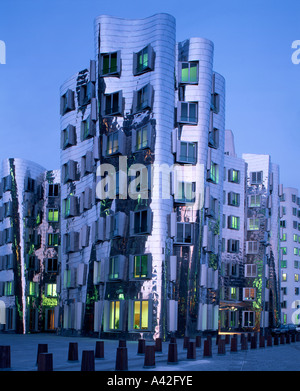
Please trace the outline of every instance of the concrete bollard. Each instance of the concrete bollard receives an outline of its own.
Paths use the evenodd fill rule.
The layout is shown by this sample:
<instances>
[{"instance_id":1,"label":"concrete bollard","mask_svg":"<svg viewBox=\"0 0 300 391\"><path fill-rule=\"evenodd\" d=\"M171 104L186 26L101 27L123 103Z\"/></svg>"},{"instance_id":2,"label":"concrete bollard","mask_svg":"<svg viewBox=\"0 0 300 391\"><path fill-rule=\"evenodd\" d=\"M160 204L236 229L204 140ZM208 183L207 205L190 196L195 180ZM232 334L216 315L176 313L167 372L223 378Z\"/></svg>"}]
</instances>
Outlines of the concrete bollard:
<instances>
[{"instance_id":1,"label":"concrete bollard","mask_svg":"<svg viewBox=\"0 0 300 391\"><path fill-rule=\"evenodd\" d=\"M68 356L68 361L78 361L78 343L76 342L71 342L69 343Z\"/></svg>"},{"instance_id":2,"label":"concrete bollard","mask_svg":"<svg viewBox=\"0 0 300 391\"><path fill-rule=\"evenodd\" d=\"M230 344L230 341L231 339L229 334L226 334L225 337L225 344Z\"/></svg>"},{"instance_id":3,"label":"concrete bollard","mask_svg":"<svg viewBox=\"0 0 300 391\"><path fill-rule=\"evenodd\" d=\"M176 341L176 337L171 337L170 339L170 343L178 343Z\"/></svg>"},{"instance_id":4,"label":"concrete bollard","mask_svg":"<svg viewBox=\"0 0 300 391\"><path fill-rule=\"evenodd\" d=\"M145 339L141 338L139 338L138 341L138 349L137 354L140 355L144 355L145 353Z\"/></svg>"},{"instance_id":5,"label":"concrete bollard","mask_svg":"<svg viewBox=\"0 0 300 391\"><path fill-rule=\"evenodd\" d=\"M162 353L162 338L156 338L155 341L155 352L158 353Z\"/></svg>"},{"instance_id":6,"label":"concrete bollard","mask_svg":"<svg viewBox=\"0 0 300 391\"><path fill-rule=\"evenodd\" d=\"M285 339L284 334L280 334L280 344L285 344Z\"/></svg>"},{"instance_id":7,"label":"concrete bollard","mask_svg":"<svg viewBox=\"0 0 300 391\"><path fill-rule=\"evenodd\" d=\"M192 341L189 341L187 349L187 359L190 360L196 360L196 342Z\"/></svg>"},{"instance_id":8,"label":"concrete bollard","mask_svg":"<svg viewBox=\"0 0 300 391\"><path fill-rule=\"evenodd\" d=\"M208 339L204 341L203 357L212 357L212 346L211 339Z\"/></svg>"},{"instance_id":9,"label":"concrete bollard","mask_svg":"<svg viewBox=\"0 0 300 391\"><path fill-rule=\"evenodd\" d=\"M38 365L39 354L44 353L48 353L48 344L38 344L38 348L37 355L36 365Z\"/></svg>"},{"instance_id":10,"label":"concrete bollard","mask_svg":"<svg viewBox=\"0 0 300 391\"><path fill-rule=\"evenodd\" d=\"M178 364L177 344L178 343L170 343L168 349L168 359L167 363L173 365Z\"/></svg>"},{"instance_id":11,"label":"concrete bollard","mask_svg":"<svg viewBox=\"0 0 300 391\"><path fill-rule=\"evenodd\" d=\"M153 345L148 345L150 346L145 346L145 353L144 364L144 368L153 368L156 366L155 363L155 346Z\"/></svg>"},{"instance_id":12,"label":"concrete bollard","mask_svg":"<svg viewBox=\"0 0 300 391\"><path fill-rule=\"evenodd\" d=\"M95 363L94 359L95 359L93 350L86 350L82 351L82 352L81 371L95 371Z\"/></svg>"},{"instance_id":13,"label":"concrete bollard","mask_svg":"<svg viewBox=\"0 0 300 391\"><path fill-rule=\"evenodd\" d=\"M248 332L247 336L248 342L251 342L252 333L250 332Z\"/></svg>"},{"instance_id":14,"label":"concrete bollard","mask_svg":"<svg viewBox=\"0 0 300 391\"><path fill-rule=\"evenodd\" d=\"M260 348L264 348L265 346L265 337L262 335L260 335L259 340L259 346Z\"/></svg>"},{"instance_id":15,"label":"concrete bollard","mask_svg":"<svg viewBox=\"0 0 300 391\"><path fill-rule=\"evenodd\" d=\"M251 337L251 343L250 348L252 349L256 349L257 347L257 338L255 335Z\"/></svg>"},{"instance_id":16,"label":"concrete bollard","mask_svg":"<svg viewBox=\"0 0 300 391\"><path fill-rule=\"evenodd\" d=\"M267 347L272 347L273 343L272 337L273 336L269 335L267 337Z\"/></svg>"},{"instance_id":17,"label":"concrete bollard","mask_svg":"<svg viewBox=\"0 0 300 391\"><path fill-rule=\"evenodd\" d=\"M117 346L122 347L127 347L126 340L122 339L119 340L119 345Z\"/></svg>"},{"instance_id":18,"label":"concrete bollard","mask_svg":"<svg viewBox=\"0 0 300 391\"><path fill-rule=\"evenodd\" d=\"M238 351L237 346L237 337L233 337L231 340L231 350L229 350L233 353Z\"/></svg>"},{"instance_id":19,"label":"concrete bollard","mask_svg":"<svg viewBox=\"0 0 300 391\"><path fill-rule=\"evenodd\" d=\"M38 363L38 371L53 371L53 357L52 353L41 353L39 354Z\"/></svg>"},{"instance_id":20,"label":"concrete bollard","mask_svg":"<svg viewBox=\"0 0 300 391\"><path fill-rule=\"evenodd\" d=\"M300 340L300 335L299 331L296 335L296 342L299 342Z\"/></svg>"},{"instance_id":21,"label":"concrete bollard","mask_svg":"<svg viewBox=\"0 0 300 391\"><path fill-rule=\"evenodd\" d=\"M201 336L196 336L196 348L201 348Z\"/></svg>"},{"instance_id":22,"label":"concrete bollard","mask_svg":"<svg viewBox=\"0 0 300 391\"><path fill-rule=\"evenodd\" d=\"M104 341L96 341L95 352L95 359L104 359Z\"/></svg>"},{"instance_id":23,"label":"concrete bollard","mask_svg":"<svg viewBox=\"0 0 300 391\"><path fill-rule=\"evenodd\" d=\"M295 342L295 338L296 338L295 334L292 334L291 337L291 342L294 343Z\"/></svg>"},{"instance_id":24,"label":"concrete bollard","mask_svg":"<svg viewBox=\"0 0 300 391\"><path fill-rule=\"evenodd\" d=\"M288 332L286 335L286 344L290 344L290 335Z\"/></svg>"},{"instance_id":25,"label":"concrete bollard","mask_svg":"<svg viewBox=\"0 0 300 391\"><path fill-rule=\"evenodd\" d=\"M2 369L6 369L11 368L11 357L10 346L8 345L3 345L5 346L0 346L0 368Z\"/></svg>"},{"instance_id":26,"label":"concrete bollard","mask_svg":"<svg viewBox=\"0 0 300 391\"><path fill-rule=\"evenodd\" d=\"M279 344L279 339L278 335L275 335L274 338L274 346L278 346Z\"/></svg>"},{"instance_id":27,"label":"concrete bollard","mask_svg":"<svg viewBox=\"0 0 300 391\"><path fill-rule=\"evenodd\" d=\"M184 338L183 345L183 349L187 349L189 341L190 341L190 338L185 336Z\"/></svg>"},{"instance_id":28,"label":"concrete bollard","mask_svg":"<svg viewBox=\"0 0 300 391\"><path fill-rule=\"evenodd\" d=\"M220 338L218 342L218 355L225 355L226 353L226 349L225 340Z\"/></svg>"},{"instance_id":29,"label":"concrete bollard","mask_svg":"<svg viewBox=\"0 0 300 391\"><path fill-rule=\"evenodd\" d=\"M115 370L119 370L119 371L123 370L127 371L128 369L128 358L127 347L119 347L117 348L116 359Z\"/></svg>"},{"instance_id":30,"label":"concrete bollard","mask_svg":"<svg viewBox=\"0 0 300 391\"><path fill-rule=\"evenodd\" d=\"M246 336L242 334L241 339L241 350L248 350L248 338Z\"/></svg>"}]
</instances>

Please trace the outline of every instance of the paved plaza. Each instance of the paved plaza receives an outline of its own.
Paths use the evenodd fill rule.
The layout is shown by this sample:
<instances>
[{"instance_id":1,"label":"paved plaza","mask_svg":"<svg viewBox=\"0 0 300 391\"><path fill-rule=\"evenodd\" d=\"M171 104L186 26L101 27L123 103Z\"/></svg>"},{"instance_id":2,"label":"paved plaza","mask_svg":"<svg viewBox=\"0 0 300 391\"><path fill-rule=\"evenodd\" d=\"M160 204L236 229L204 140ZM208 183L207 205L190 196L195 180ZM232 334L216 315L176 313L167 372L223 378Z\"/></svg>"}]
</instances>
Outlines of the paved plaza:
<instances>
[{"instance_id":1,"label":"paved plaza","mask_svg":"<svg viewBox=\"0 0 300 391\"><path fill-rule=\"evenodd\" d=\"M162 342L162 353L155 353L155 368L144 368L144 355L137 355L138 341L127 341L128 361L128 371L144 371L148 372L155 371L175 372L180 371L298 371L300 367L300 342L293 342L261 348L257 343L257 348L252 349L249 342L247 350L241 350L240 337L238 338L238 352L231 352L231 345L227 343L225 355L219 355L215 337L212 341L212 357L203 357L204 337L200 347L196 349L196 360L187 360L187 350L183 348L183 340L177 338L178 364L172 365L167 364L169 342ZM11 368L7 371L37 371L36 361L37 357L38 344L48 344L48 352L53 354L53 371L81 371L82 350L95 350L97 338L65 337L55 335L43 334L19 335L0 334L0 346L9 345L11 352ZM95 371L115 371L116 353L119 341L104 340L104 359L95 359ZM78 342L78 361L74 362L68 361L69 342ZM146 341L146 345L153 344L153 341Z\"/></svg>"}]
</instances>

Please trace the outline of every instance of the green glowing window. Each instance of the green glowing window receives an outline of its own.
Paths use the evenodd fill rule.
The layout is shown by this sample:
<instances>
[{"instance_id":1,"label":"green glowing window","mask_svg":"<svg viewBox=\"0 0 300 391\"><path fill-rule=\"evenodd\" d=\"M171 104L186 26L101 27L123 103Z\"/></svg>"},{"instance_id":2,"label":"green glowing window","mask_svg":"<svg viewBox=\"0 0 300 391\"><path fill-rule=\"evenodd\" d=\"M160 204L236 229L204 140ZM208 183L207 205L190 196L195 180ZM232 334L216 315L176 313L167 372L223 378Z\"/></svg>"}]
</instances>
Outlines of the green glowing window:
<instances>
[{"instance_id":1,"label":"green glowing window","mask_svg":"<svg viewBox=\"0 0 300 391\"><path fill-rule=\"evenodd\" d=\"M28 295L31 296L37 296L38 290L38 284L35 282L30 281L29 284L28 291Z\"/></svg>"},{"instance_id":2,"label":"green glowing window","mask_svg":"<svg viewBox=\"0 0 300 391\"><path fill-rule=\"evenodd\" d=\"M211 163L210 169L208 173L208 177L207 180L211 182L216 184L219 183L219 167L216 163L212 162Z\"/></svg>"},{"instance_id":3,"label":"green glowing window","mask_svg":"<svg viewBox=\"0 0 300 391\"><path fill-rule=\"evenodd\" d=\"M298 255L298 248L294 248L294 255Z\"/></svg>"},{"instance_id":4,"label":"green glowing window","mask_svg":"<svg viewBox=\"0 0 300 391\"><path fill-rule=\"evenodd\" d=\"M148 270L148 255L137 255L135 256L134 257L134 266L133 264L134 272L134 278L147 278L148 276L149 271Z\"/></svg>"},{"instance_id":5,"label":"green glowing window","mask_svg":"<svg viewBox=\"0 0 300 391\"><path fill-rule=\"evenodd\" d=\"M238 298L237 295L237 289L239 288L234 287L230 287L230 297L232 300L236 300Z\"/></svg>"},{"instance_id":6,"label":"green glowing window","mask_svg":"<svg viewBox=\"0 0 300 391\"><path fill-rule=\"evenodd\" d=\"M109 328L112 330L118 330L120 327L120 301L111 301L109 304Z\"/></svg>"},{"instance_id":7,"label":"green glowing window","mask_svg":"<svg viewBox=\"0 0 300 391\"><path fill-rule=\"evenodd\" d=\"M48 209L48 221L51 222L58 222L59 220L59 213L58 209Z\"/></svg>"},{"instance_id":8,"label":"green glowing window","mask_svg":"<svg viewBox=\"0 0 300 391\"><path fill-rule=\"evenodd\" d=\"M252 231L253 230L259 230L260 224L260 222L258 218L248 218L248 230Z\"/></svg>"},{"instance_id":9,"label":"green glowing window","mask_svg":"<svg viewBox=\"0 0 300 391\"><path fill-rule=\"evenodd\" d=\"M293 240L294 242L298 242L298 235L296 234L293 235Z\"/></svg>"},{"instance_id":10,"label":"green glowing window","mask_svg":"<svg viewBox=\"0 0 300 391\"><path fill-rule=\"evenodd\" d=\"M235 216L228 216L228 228L230 229L239 230L240 226L240 218Z\"/></svg>"},{"instance_id":11,"label":"green glowing window","mask_svg":"<svg viewBox=\"0 0 300 391\"><path fill-rule=\"evenodd\" d=\"M240 181L240 171L233 169L229 169L228 172L228 181L232 183L239 183Z\"/></svg>"},{"instance_id":12,"label":"green glowing window","mask_svg":"<svg viewBox=\"0 0 300 391\"><path fill-rule=\"evenodd\" d=\"M287 247L282 247L281 250L283 255L287 255Z\"/></svg>"},{"instance_id":13,"label":"green glowing window","mask_svg":"<svg viewBox=\"0 0 300 391\"><path fill-rule=\"evenodd\" d=\"M235 206L239 206L240 204L240 194L233 192L229 192L228 195L228 205Z\"/></svg>"},{"instance_id":14,"label":"green glowing window","mask_svg":"<svg viewBox=\"0 0 300 391\"><path fill-rule=\"evenodd\" d=\"M134 315L133 322L134 320L133 326L135 330L147 330L149 327L149 302L147 301L141 300L143 301L134 301L133 306Z\"/></svg>"},{"instance_id":15,"label":"green glowing window","mask_svg":"<svg viewBox=\"0 0 300 391\"><path fill-rule=\"evenodd\" d=\"M57 284L46 284L46 296L49 297L57 297Z\"/></svg>"},{"instance_id":16,"label":"green glowing window","mask_svg":"<svg viewBox=\"0 0 300 391\"><path fill-rule=\"evenodd\" d=\"M101 67L100 72L102 76L111 75L117 75L119 74L121 70L120 63L120 51L115 52L102 54L101 55Z\"/></svg>"},{"instance_id":17,"label":"green glowing window","mask_svg":"<svg viewBox=\"0 0 300 391\"><path fill-rule=\"evenodd\" d=\"M136 149L139 150L139 149L146 148L148 145L148 126L145 126L141 128L136 130Z\"/></svg>"},{"instance_id":18,"label":"green glowing window","mask_svg":"<svg viewBox=\"0 0 300 391\"><path fill-rule=\"evenodd\" d=\"M194 84L198 83L198 63L196 62L183 62L179 64L179 67L181 71L180 76L180 82L183 83Z\"/></svg>"},{"instance_id":19,"label":"green glowing window","mask_svg":"<svg viewBox=\"0 0 300 391\"><path fill-rule=\"evenodd\" d=\"M4 285L4 296L10 296L14 294L14 290L13 288L14 284L13 281L6 281Z\"/></svg>"},{"instance_id":20,"label":"green glowing window","mask_svg":"<svg viewBox=\"0 0 300 391\"><path fill-rule=\"evenodd\" d=\"M281 241L286 241L287 239L287 234L286 233L282 233Z\"/></svg>"},{"instance_id":21,"label":"green glowing window","mask_svg":"<svg viewBox=\"0 0 300 391\"><path fill-rule=\"evenodd\" d=\"M57 233L52 233L48 234L48 246L52 247L57 246L58 246L59 238Z\"/></svg>"},{"instance_id":22,"label":"green glowing window","mask_svg":"<svg viewBox=\"0 0 300 391\"><path fill-rule=\"evenodd\" d=\"M287 261L286 260L282 260L281 263L281 268L287 268Z\"/></svg>"}]
</instances>

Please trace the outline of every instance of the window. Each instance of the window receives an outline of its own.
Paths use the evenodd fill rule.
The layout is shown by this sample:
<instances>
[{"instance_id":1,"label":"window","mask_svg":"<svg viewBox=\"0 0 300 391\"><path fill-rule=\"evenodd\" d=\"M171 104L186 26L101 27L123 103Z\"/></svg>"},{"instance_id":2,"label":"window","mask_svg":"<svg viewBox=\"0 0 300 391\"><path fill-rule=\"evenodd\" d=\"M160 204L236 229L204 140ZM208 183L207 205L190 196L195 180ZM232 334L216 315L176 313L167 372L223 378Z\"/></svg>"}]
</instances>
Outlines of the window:
<instances>
[{"instance_id":1,"label":"window","mask_svg":"<svg viewBox=\"0 0 300 391\"><path fill-rule=\"evenodd\" d=\"M294 261L294 268L299 268L299 261Z\"/></svg>"},{"instance_id":2,"label":"window","mask_svg":"<svg viewBox=\"0 0 300 391\"><path fill-rule=\"evenodd\" d=\"M235 206L237 207L240 206L240 194L232 192L229 192L228 195L228 205Z\"/></svg>"},{"instance_id":3,"label":"window","mask_svg":"<svg viewBox=\"0 0 300 391\"><path fill-rule=\"evenodd\" d=\"M53 247L58 246L59 242L59 238L57 233L49 233L48 235L48 239L47 243L49 247Z\"/></svg>"},{"instance_id":4,"label":"window","mask_svg":"<svg viewBox=\"0 0 300 391\"><path fill-rule=\"evenodd\" d=\"M280 227L285 228L286 228L286 221L285 220L281 220L280 223Z\"/></svg>"},{"instance_id":5,"label":"window","mask_svg":"<svg viewBox=\"0 0 300 391\"><path fill-rule=\"evenodd\" d=\"M109 261L108 276L108 280L110 281L119 280L123 280L124 278L124 271L125 267L126 257L122 255L115 255L117 256L110 257Z\"/></svg>"},{"instance_id":6,"label":"window","mask_svg":"<svg viewBox=\"0 0 300 391\"><path fill-rule=\"evenodd\" d=\"M297 208L292 208L292 212L293 216L297 216Z\"/></svg>"},{"instance_id":7,"label":"window","mask_svg":"<svg viewBox=\"0 0 300 391\"><path fill-rule=\"evenodd\" d=\"M288 274L284 273L282 275L282 281L285 282L287 281L287 275Z\"/></svg>"},{"instance_id":8,"label":"window","mask_svg":"<svg viewBox=\"0 0 300 391\"><path fill-rule=\"evenodd\" d=\"M64 212L64 216L65 218L72 217L76 216L78 213L78 202L77 197L71 194L67 198L63 200L63 204L64 208L63 207Z\"/></svg>"},{"instance_id":9,"label":"window","mask_svg":"<svg viewBox=\"0 0 300 391\"><path fill-rule=\"evenodd\" d=\"M261 196L259 195L250 195L249 198L249 207L260 207L261 205Z\"/></svg>"},{"instance_id":10,"label":"window","mask_svg":"<svg viewBox=\"0 0 300 391\"><path fill-rule=\"evenodd\" d=\"M108 134L107 137L107 155L113 154L117 152L118 152L119 147L118 142L118 134L119 133L115 132L111 134Z\"/></svg>"},{"instance_id":11,"label":"window","mask_svg":"<svg viewBox=\"0 0 300 391\"><path fill-rule=\"evenodd\" d=\"M254 288L243 288L243 300L249 301L247 300L251 301L255 300L256 296L256 289Z\"/></svg>"},{"instance_id":12,"label":"window","mask_svg":"<svg viewBox=\"0 0 300 391\"><path fill-rule=\"evenodd\" d=\"M30 296L37 296L38 294L38 284L35 282L29 281L28 294Z\"/></svg>"},{"instance_id":13,"label":"window","mask_svg":"<svg viewBox=\"0 0 300 391\"><path fill-rule=\"evenodd\" d=\"M298 255L298 248L294 248L294 255Z\"/></svg>"},{"instance_id":14,"label":"window","mask_svg":"<svg viewBox=\"0 0 300 391\"><path fill-rule=\"evenodd\" d=\"M216 93L212 93L214 94L211 94L211 110L216 114L218 114L220 109L220 95Z\"/></svg>"},{"instance_id":15,"label":"window","mask_svg":"<svg viewBox=\"0 0 300 391\"><path fill-rule=\"evenodd\" d=\"M250 181L251 185L256 184L262 184L263 178L263 172L261 171L257 172L251 172L250 175Z\"/></svg>"},{"instance_id":16,"label":"window","mask_svg":"<svg viewBox=\"0 0 300 391\"><path fill-rule=\"evenodd\" d=\"M286 233L282 233L282 236L280 240L283 241L287 241L287 234Z\"/></svg>"},{"instance_id":17,"label":"window","mask_svg":"<svg viewBox=\"0 0 300 391\"><path fill-rule=\"evenodd\" d=\"M4 296L10 296L14 295L14 282L12 281L6 281L4 284Z\"/></svg>"},{"instance_id":18,"label":"window","mask_svg":"<svg viewBox=\"0 0 300 391\"><path fill-rule=\"evenodd\" d=\"M175 195L175 202L180 203L185 203L194 202L195 198L195 189L196 183L194 182L190 183L186 182L177 182L177 191Z\"/></svg>"},{"instance_id":19,"label":"window","mask_svg":"<svg viewBox=\"0 0 300 391\"><path fill-rule=\"evenodd\" d=\"M240 183L240 171L238 170L233 169L229 169L228 172L228 181L232 183Z\"/></svg>"},{"instance_id":20,"label":"window","mask_svg":"<svg viewBox=\"0 0 300 391\"><path fill-rule=\"evenodd\" d=\"M119 76L121 71L121 53L120 51L116 51L116 52L100 54L100 75L103 76Z\"/></svg>"},{"instance_id":21,"label":"window","mask_svg":"<svg viewBox=\"0 0 300 391\"><path fill-rule=\"evenodd\" d=\"M59 213L58 209L48 209L48 222L58 222L59 220Z\"/></svg>"},{"instance_id":22,"label":"window","mask_svg":"<svg viewBox=\"0 0 300 391\"><path fill-rule=\"evenodd\" d=\"M208 138L208 143L209 147L217 149L219 146L219 130L215 128L213 128L213 129L209 131Z\"/></svg>"},{"instance_id":23,"label":"window","mask_svg":"<svg viewBox=\"0 0 300 391\"><path fill-rule=\"evenodd\" d=\"M245 277L256 277L257 275L257 265L255 264L246 264L245 267Z\"/></svg>"},{"instance_id":24,"label":"window","mask_svg":"<svg viewBox=\"0 0 300 391\"><path fill-rule=\"evenodd\" d=\"M95 123L91 118L91 116L88 116L85 120L81 122L81 141L83 141L93 137L96 135L96 130Z\"/></svg>"},{"instance_id":25,"label":"window","mask_svg":"<svg viewBox=\"0 0 300 391\"><path fill-rule=\"evenodd\" d=\"M231 253L238 253L239 251L239 240L229 239L227 242L227 251Z\"/></svg>"},{"instance_id":26,"label":"window","mask_svg":"<svg viewBox=\"0 0 300 391\"><path fill-rule=\"evenodd\" d=\"M178 102L177 113L177 121L180 123L193 124L197 124L198 119L197 118L197 113L198 107L197 103L193 102Z\"/></svg>"},{"instance_id":27,"label":"window","mask_svg":"<svg viewBox=\"0 0 300 391\"><path fill-rule=\"evenodd\" d=\"M57 272L58 270L58 259L56 258L48 258L47 261L47 269L46 269L48 273Z\"/></svg>"},{"instance_id":28,"label":"window","mask_svg":"<svg viewBox=\"0 0 300 391\"><path fill-rule=\"evenodd\" d=\"M191 142L180 141L179 156L177 154L177 160L178 162L195 164L197 160L197 143Z\"/></svg>"},{"instance_id":29,"label":"window","mask_svg":"<svg viewBox=\"0 0 300 391\"><path fill-rule=\"evenodd\" d=\"M111 132L103 135L103 146L102 144L103 152L103 157L108 156L116 154L124 154L126 151L126 136L124 132L120 130L116 130L118 131Z\"/></svg>"},{"instance_id":30,"label":"window","mask_svg":"<svg viewBox=\"0 0 300 391\"><path fill-rule=\"evenodd\" d=\"M283 255L287 255L287 247L281 247L281 250Z\"/></svg>"},{"instance_id":31,"label":"window","mask_svg":"<svg viewBox=\"0 0 300 391\"><path fill-rule=\"evenodd\" d=\"M138 75L146 72L154 70L154 53L153 49L151 45L149 45L136 53L134 53L134 69L133 71L134 75Z\"/></svg>"},{"instance_id":32,"label":"window","mask_svg":"<svg viewBox=\"0 0 300 391\"><path fill-rule=\"evenodd\" d=\"M295 282L299 282L299 274L294 274L294 280Z\"/></svg>"},{"instance_id":33,"label":"window","mask_svg":"<svg viewBox=\"0 0 300 391\"><path fill-rule=\"evenodd\" d=\"M142 301L134 301L133 304L133 328L136 330L147 330L149 327L149 302L145 300L140 300Z\"/></svg>"},{"instance_id":34,"label":"window","mask_svg":"<svg viewBox=\"0 0 300 391\"><path fill-rule=\"evenodd\" d=\"M240 226L240 218L235 216L230 215L232 216L228 216L228 228L230 229L239 230Z\"/></svg>"},{"instance_id":35,"label":"window","mask_svg":"<svg viewBox=\"0 0 300 391\"><path fill-rule=\"evenodd\" d=\"M60 106L60 114L63 115L70 111L74 110L75 108L74 95L74 91L68 89L64 95L62 97L61 95Z\"/></svg>"},{"instance_id":36,"label":"window","mask_svg":"<svg viewBox=\"0 0 300 391\"><path fill-rule=\"evenodd\" d=\"M250 218L246 219L248 220L248 230L250 231L255 230L259 230L260 224L259 218Z\"/></svg>"},{"instance_id":37,"label":"window","mask_svg":"<svg viewBox=\"0 0 300 391\"><path fill-rule=\"evenodd\" d=\"M147 85L137 91L135 95L136 103L134 110L136 112L138 112L147 109L151 109L152 107L152 101L153 87L149 84L147 84Z\"/></svg>"},{"instance_id":38,"label":"window","mask_svg":"<svg viewBox=\"0 0 300 391\"><path fill-rule=\"evenodd\" d=\"M296 229L297 229L298 225L297 221L293 221L293 228Z\"/></svg>"},{"instance_id":39,"label":"window","mask_svg":"<svg viewBox=\"0 0 300 391\"><path fill-rule=\"evenodd\" d=\"M136 255L132 256L132 260L133 262L131 266L132 268L132 278L135 279L140 279L149 278L149 277L151 273L151 255L149 254L144 254L142 255Z\"/></svg>"},{"instance_id":40,"label":"window","mask_svg":"<svg viewBox=\"0 0 300 391\"><path fill-rule=\"evenodd\" d=\"M292 202L296 203L296 198L297 198L295 194L292 194Z\"/></svg>"},{"instance_id":41,"label":"window","mask_svg":"<svg viewBox=\"0 0 300 391\"><path fill-rule=\"evenodd\" d=\"M118 330L120 327L120 301L111 301L109 304L109 329L112 330Z\"/></svg>"},{"instance_id":42,"label":"window","mask_svg":"<svg viewBox=\"0 0 300 391\"><path fill-rule=\"evenodd\" d=\"M46 284L46 288L45 295L48 297L57 297L57 284Z\"/></svg>"},{"instance_id":43,"label":"window","mask_svg":"<svg viewBox=\"0 0 300 391\"><path fill-rule=\"evenodd\" d=\"M281 268L287 268L287 261L285 260L281 260Z\"/></svg>"},{"instance_id":44,"label":"window","mask_svg":"<svg viewBox=\"0 0 300 391\"><path fill-rule=\"evenodd\" d=\"M180 62L179 65L179 83L186 84L197 84L198 82L198 63L196 62Z\"/></svg>"},{"instance_id":45,"label":"window","mask_svg":"<svg viewBox=\"0 0 300 391\"><path fill-rule=\"evenodd\" d=\"M212 162L211 161L210 169L208 171L207 175L207 179L208 181L216 184L219 183L219 167L216 163Z\"/></svg>"},{"instance_id":46,"label":"window","mask_svg":"<svg viewBox=\"0 0 300 391\"><path fill-rule=\"evenodd\" d=\"M295 295L299 295L299 287L296 287L295 290Z\"/></svg>"},{"instance_id":47,"label":"window","mask_svg":"<svg viewBox=\"0 0 300 391\"><path fill-rule=\"evenodd\" d=\"M244 311L243 314L243 326L246 327L254 327L255 323L255 313L252 311Z\"/></svg>"},{"instance_id":48,"label":"window","mask_svg":"<svg viewBox=\"0 0 300 391\"><path fill-rule=\"evenodd\" d=\"M130 221L131 227L131 234L134 235L143 234L147 234L151 232L151 217L152 217L151 213L151 209L146 209L138 211L134 212L131 212L131 217Z\"/></svg>"},{"instance_id":49,"label":"window","mask_svg":"<svg viewBox=\"0 0 300 391\"><path fill-rule=\"evenodd\" d=\"M59 195L59 184L49 184L48 187L48 196L51 197L58 197Z\"/></svg>"},{"instance_id":50,"label":"window","mask_svg":"<svg viewBox=\"0 0 300 391\"><path fill-rule=\"evenodd\" d=\"M77 162L72 160L70 160L62 166L62 179L64 184L77 180Z\"/></svg>"},{"instance_id":51,"label":"window","mask_svg":"<svg viewBox=\"0 0 300 391\"><path fill-rule=\"evenodd\" d=\"M136 149L143 149L143 148L147 147L148 143L148 137L147 126L145 126L137 130L136 133Z\"/></svg>"},{"instance_id":52,"label":"window","mask_svg":"<svg viewBox=\"0 0 300 391\"><path fill-rule=\"evenodd\" d=\"M107 94L103 95L102 102L102 115L104 116L108 116L115 115L113 116L122 115L123 111L122 91L118 91L110 94Z\"/></svg>"},{"instance_id":53,"label":"window","mask_svg":"<svg viewBox=\"0 0 300 391\"><path fill-rule=\"evenodd\" d=\"M236 287L230 287L230 299L233 300L237 300L238 298L238 288Z\"/></svg>"},{"instance_id":54,"label":"window","mask_svg":"<svg viewBox=\"0 0 300 391\"><path fill-rule=\"evenodd\" d=\"M176 243L191 244L193 239L193 225L190 223L177 223L177 232L175 240Z\"/></svg>"}]
</instances>

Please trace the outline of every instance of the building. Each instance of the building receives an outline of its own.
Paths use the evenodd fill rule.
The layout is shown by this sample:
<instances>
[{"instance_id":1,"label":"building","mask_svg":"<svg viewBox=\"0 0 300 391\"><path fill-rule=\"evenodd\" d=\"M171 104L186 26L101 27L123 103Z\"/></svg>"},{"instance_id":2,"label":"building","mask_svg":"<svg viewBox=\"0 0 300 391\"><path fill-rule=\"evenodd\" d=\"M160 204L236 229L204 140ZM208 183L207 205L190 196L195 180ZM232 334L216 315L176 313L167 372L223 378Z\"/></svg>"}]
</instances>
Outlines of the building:
<instances>
[{"instance_id":1,"label":"building","mask_svg":"<svg viewBox=\"0 0 300 391\"><path fill-rule=\"evenodd\" d=\"M166 14L158 14L141 20L128 20L101 15L95 21L95 56L88 68L77 73L61 86L61 120L62 222L61 287L60 298L62 334L96 334L111 338L123 335L136 340L141 334L166 337L172 333L180 335L192 335L199 331L215 331L218 327L218 281L220 262L223 187L225 84L223 77L213 71L213 43L205 39L195 38L176 44L175 18Z\"/></svg>"},{"instance_id":2,"label":"building","mask_svg":"<svg viewBox=\"0 0 300 391\"><path fill-rule=\"evenodd\" d=\"M298 310L300 304L299 295L299 290L300 284L299 280L300 254L300 233L300 219L299 221L300 214L299 210L300 200L297 188L285 187L283 190L280 200L280 253L281 257L280 261L280 276L282 300L281 315L281 323L283 324L292 323L297 324L299 323Z\"/></svg>"},{"instance_id":3,"label":"building","mask_svg":"<svg viewBox=\"0 0 300 391\"><path fill-rule=\"evenodd\" d=\"M0 205L0 299L5 311L5 321L0 326L3 331L22 333L54 329L53 316L54 306L58 306L55 287L47 276L47 270L45 270L45 262L46 257L59 259L57 249L50 240L55 233L57 239L56 246L59 242L59 220L57 220L60 207L59 202L59 174L47 171L42 167L35 163L21 159L5 159L1 166ZM57 212L49 209L48 196L45 192L45 183L57 187L55 207ZM51 262L46 262L48 268Z\"/></svg>"}]
</instances>

